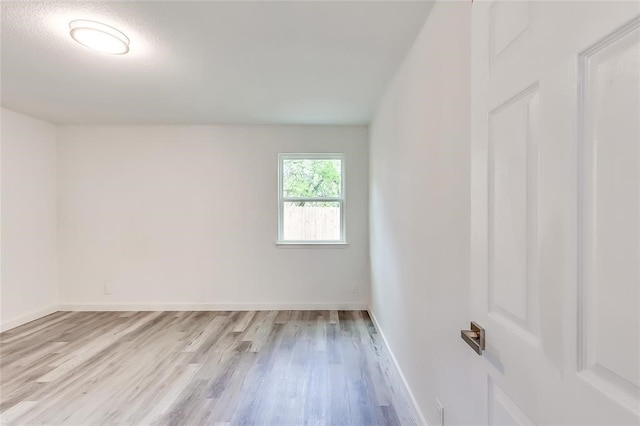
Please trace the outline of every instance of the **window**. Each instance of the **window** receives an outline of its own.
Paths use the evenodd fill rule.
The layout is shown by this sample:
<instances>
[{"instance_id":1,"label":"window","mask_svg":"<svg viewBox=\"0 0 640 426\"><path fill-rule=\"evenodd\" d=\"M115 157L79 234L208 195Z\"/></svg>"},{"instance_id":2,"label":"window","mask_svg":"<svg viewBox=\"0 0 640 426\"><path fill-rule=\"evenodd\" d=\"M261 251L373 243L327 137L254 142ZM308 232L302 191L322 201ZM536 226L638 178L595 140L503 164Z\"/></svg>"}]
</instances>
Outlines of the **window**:
<instances>
[{"instance_id":1,"label":"window","mask_svg":"<svg viewBox=\"0 0 640 426\"><path fill-rule=\"evenodd\" d=\"M279 212L278 237L279 243L320 244L345 244L345 230L344 211L345 205L344 154L279 154Z\"/></svg>"}]
</instances>

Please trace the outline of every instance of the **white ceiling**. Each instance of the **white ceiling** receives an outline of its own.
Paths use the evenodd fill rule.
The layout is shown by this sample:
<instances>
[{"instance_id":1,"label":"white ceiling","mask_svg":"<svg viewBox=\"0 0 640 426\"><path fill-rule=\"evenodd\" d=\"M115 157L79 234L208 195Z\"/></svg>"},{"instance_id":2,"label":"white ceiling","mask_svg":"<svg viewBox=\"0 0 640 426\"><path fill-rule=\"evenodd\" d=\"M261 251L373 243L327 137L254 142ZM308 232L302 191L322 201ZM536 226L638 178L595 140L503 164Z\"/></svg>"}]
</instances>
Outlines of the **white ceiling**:
<instances>
[{"instance_id":1,"label":"white ceiling","mask_svg":"<svg viewBox=\"0 0 640 426\"><path fill-rule=\"evenodd\" d=\"M132 124L283 123L326 124L366 124L372 117L376 102L412 43L432 7L433 2L375 1L212 2L200 1L48 1L1 2L1 100L4 107L57 123ZM96 20L117 27L131 39L130 53L121 57L101 54L80 46L69 37L68 22L74 19Z\"/></svg>"}]
</instances>

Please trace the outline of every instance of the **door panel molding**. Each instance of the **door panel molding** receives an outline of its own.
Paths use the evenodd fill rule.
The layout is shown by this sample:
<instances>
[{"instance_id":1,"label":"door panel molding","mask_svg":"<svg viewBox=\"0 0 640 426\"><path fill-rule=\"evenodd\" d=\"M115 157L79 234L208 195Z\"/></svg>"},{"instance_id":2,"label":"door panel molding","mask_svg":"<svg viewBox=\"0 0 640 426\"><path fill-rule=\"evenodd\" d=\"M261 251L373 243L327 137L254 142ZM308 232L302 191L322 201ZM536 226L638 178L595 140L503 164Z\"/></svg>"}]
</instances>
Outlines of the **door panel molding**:
<instances>
[{"instance_id":1,"label":"door panel molding","mask_svg":"<svg viewBox=\"0 0 640 426\"><path fill-rule=\"evenodd\" d=\"M517 2L497 1L491 4L489 14L490 24L490 69L494 66L503 54L510 50L510 47L516 43L531 27L532 22L531 15L531 3L527 2Z\"/></svg>"},{"instance_id":2,"label":"door panel molding","mask_svg":"<svg viewBox=\"0 0 640 426\"><path fill-rule=\"evenodd\" d=\"M640 137L637 120L640 115L640 96L634 88L640 87L640 15L595 43L578 56L579 97L578 101L579 125L578 180L579 184L577 320L577 363L579 375L591 385L638 413L640 409L640 338L640 319L638 311L640 272Z\"/></svg>"},{"instance_id":3,"label":"door panel molding","mask_svg":"<svg viewBox=\"0 0 640 426\"><path fill-rule=\"evenodd\" d=\"M496 321L514 332L523 340L535 346L538 342L539 317L538 294L538 219L537 215L538 197L538 146L536 137L538 108L539 82L534 82L489 112L488 161L488 311Z\"/></svg>"},{"instance_id":4,"label":"door panel molding","mask_svg":"<svg viewBox=\"0 0 640 426\"><path fill-rule=\"evenodd\" d=\"M534 424L517 403L499 386L495 382L491 376L487 376L488 394L488 404L487 411L488 415L487 424L490 426L518 425L525 426L533 426Z\"/></svg>"}]
</instances>

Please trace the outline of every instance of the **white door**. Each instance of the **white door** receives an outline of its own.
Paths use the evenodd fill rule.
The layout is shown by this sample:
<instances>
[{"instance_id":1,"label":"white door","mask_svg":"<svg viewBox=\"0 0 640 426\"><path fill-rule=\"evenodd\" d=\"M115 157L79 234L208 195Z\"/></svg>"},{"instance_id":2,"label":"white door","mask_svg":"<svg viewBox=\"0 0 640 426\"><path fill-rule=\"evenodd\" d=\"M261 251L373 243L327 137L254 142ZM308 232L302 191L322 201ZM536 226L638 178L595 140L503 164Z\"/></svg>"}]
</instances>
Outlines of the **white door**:
<instances>
[{"instance_id":1,"label":"white door","mask_svg":"<svg viewBox=\"0 0 640 426\"><path fill-rule=\"evenodd\" d=\"M470 403L479 424L617 425L640 424L640 3L605 1L477 1L473 4L472 81L472 242L471 261L472 319L486 329L486 349L481 357L469 350L478 398Z\"/></svg>"}]
</instances>

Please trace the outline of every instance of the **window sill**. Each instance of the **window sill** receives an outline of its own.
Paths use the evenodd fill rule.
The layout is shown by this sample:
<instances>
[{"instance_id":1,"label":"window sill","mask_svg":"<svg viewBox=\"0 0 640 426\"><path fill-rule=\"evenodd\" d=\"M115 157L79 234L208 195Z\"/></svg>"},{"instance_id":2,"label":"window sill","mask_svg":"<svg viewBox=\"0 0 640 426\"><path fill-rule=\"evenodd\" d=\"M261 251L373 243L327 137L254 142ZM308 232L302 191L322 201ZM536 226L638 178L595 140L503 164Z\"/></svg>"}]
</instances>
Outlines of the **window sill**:
<instances>
[{"instance_id":1,"label":"window sill","mask_svg":"<svg viewBox=\"0 0 640 426\"><path fill-rule=\"evenodd\" d=\"M299 242L279 241L274 244L280 248L346 248L349 244L346 242Z\"/></svg>"}]
</instances>

